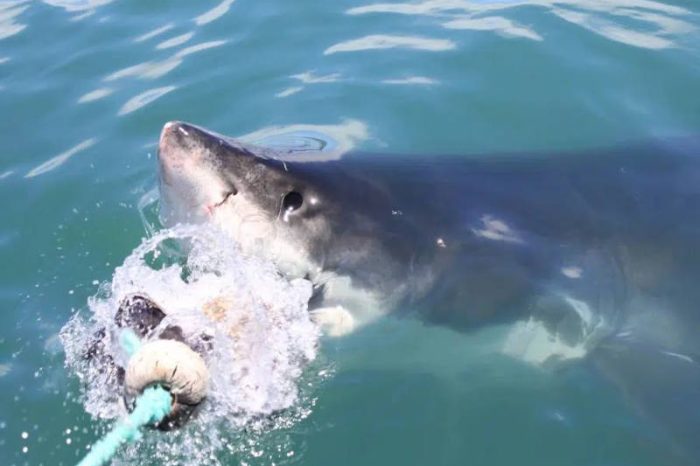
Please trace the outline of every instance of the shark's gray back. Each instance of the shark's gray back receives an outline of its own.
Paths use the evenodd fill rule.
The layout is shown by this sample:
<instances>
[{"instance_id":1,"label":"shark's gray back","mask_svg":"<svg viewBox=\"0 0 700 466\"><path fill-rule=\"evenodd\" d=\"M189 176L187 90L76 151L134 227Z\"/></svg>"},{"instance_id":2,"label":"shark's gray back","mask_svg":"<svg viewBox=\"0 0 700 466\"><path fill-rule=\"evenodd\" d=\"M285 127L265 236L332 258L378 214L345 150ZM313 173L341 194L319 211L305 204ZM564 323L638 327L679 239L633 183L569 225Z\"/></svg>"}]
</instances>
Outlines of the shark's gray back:
<instances>
[{"instance_id":1,"label":"shark's gray back","mask_svg":"<svg viewBox=\"0 0 700 466\"><path fill-rule=\"evenodd\" d=\"M500 321L533 318L573 345L586 331L584 308L606 324L606 332L598 336L591 360L616 383L641 415L661 422L657 425L677 443L678 451L670 464L693 464L700 456L695 438L700 427L700 318L700 145L697 140L678 140L614 148L609 150L544 155L506 154L477 157L454 157L406 158L399 164L389 156L359 156L347 164L361 176L369 171L405 224L391 228L404 233L405 248L432 252L424 261L439 271L431 292L405 307L415 309L429 320L464 329ZM387 216L387 223L398 222Z\"/></svg>"},{"instance_id":2,"label":"shark's gray back","mask_svg":"<svg viewBox=\"0 0 700 466\"><path fill-rule=\"evenodd\" d=\"M406 156L367 154L349 154L341 161L300 166L316 183L325 184L354 208L381 220L386 245L418 274L423 266L432 268L437 277L429 293L406 307L419 307L433 319L464 327L523 312L544 290L570 292L611 317L623 318L634 295L643 293L670 299L687 314L700 299L700 289L691 280L700 272L700 165L700 145L694 140L680 140L666 143L657 142L582 153L540 154L491 154L487 156Z\"/></svg>"}]
</instances>

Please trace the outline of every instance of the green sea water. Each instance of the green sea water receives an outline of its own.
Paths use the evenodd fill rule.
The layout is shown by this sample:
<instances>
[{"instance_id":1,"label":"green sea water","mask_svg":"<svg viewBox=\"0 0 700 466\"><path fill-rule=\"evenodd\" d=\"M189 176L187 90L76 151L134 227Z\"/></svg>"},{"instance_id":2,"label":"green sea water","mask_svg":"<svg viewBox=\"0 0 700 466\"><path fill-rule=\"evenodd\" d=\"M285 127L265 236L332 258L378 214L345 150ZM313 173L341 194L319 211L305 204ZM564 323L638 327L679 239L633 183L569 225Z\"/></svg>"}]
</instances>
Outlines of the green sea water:
<instances>
[{"instance_id":1,"label":"green sea water","mask_svg":"<svg viewBox=\"0 0 700 466\"><path fill-rule=\"evenodd\" d=\"M86 302L147 233L138 204L157 185L156 140L164 122L175 119L190 121L229 135L265 134L283 131L318 131L356 149L421 155L523 151L577 150L654 139L696 135L700 127L700 4L694 1L614 0L438 0L374 3L370 0L278 1L0 0L0 415L0 465L75 465L107 425L84 413L78 381L66 371L58 332L74 313L87 310ZM306 415L294 423L239 441L253 445L245 454L222 452L224 464L381 465L672 465L678 445L584 362L555 372L534 368L489 351L489 329L472 336L410 320L386 319L344 339L322 341L320 363L333 374L307 390ZM161 464L145 455L135 453L139 464Z\"/></svg>"}]
</instances>

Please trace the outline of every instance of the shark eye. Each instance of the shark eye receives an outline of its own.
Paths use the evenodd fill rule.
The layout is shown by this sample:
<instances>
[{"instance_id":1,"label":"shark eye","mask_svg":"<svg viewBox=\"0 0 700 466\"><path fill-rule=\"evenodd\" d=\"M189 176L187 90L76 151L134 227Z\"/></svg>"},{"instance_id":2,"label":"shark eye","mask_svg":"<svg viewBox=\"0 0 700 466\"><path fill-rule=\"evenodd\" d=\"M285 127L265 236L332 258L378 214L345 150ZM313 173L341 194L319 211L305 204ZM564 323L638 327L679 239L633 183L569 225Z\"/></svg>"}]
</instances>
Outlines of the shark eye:
<instances>
[{"instance_id":1,"label":"shark eye","mask_svg":"<svg viewBox=\"0 0 700 466\"><path fill-rule=\"evenodd\" d=\"M303 198L301 194L295 191L291 191L284 196L282 206L284 211L287 212L294 211L298 209L302 206L303 202Z\"/></svg>"}]
</instances>

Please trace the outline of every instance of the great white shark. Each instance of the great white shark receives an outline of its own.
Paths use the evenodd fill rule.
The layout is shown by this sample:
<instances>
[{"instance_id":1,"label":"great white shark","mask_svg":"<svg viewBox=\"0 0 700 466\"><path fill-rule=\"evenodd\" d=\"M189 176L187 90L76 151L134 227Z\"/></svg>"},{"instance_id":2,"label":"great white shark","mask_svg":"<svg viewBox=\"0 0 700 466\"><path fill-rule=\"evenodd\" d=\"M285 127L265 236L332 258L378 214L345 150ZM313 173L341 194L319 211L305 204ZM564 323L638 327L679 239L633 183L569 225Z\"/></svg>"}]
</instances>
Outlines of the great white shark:
<instances>
[{"instance_id":1,"label":"great white shark","mask_svg":"<svg viewBox=\"0 0 700 466\"><path fill-rule=\"evenodd\" d=\"M665 420L672 438L684 445L679 464L700 459L695 437L700 429L700 283L700 144L694 139L659 141L581 152L550 154L497 154L427 157L358 153L332 158L250 145L188 123L170 122L163 127L159 143L161 216L164 224L210 222L217 224L249 253L271 260L287 277L307 277L316 289L309 310L330 334L342 335L388 312L415 314L428 321L468 331L488 324L519 321L533 323L546 330L549 339L592 354L621 383L626 394L641 399L644 413Z\"/></svg>"}]
</instances>

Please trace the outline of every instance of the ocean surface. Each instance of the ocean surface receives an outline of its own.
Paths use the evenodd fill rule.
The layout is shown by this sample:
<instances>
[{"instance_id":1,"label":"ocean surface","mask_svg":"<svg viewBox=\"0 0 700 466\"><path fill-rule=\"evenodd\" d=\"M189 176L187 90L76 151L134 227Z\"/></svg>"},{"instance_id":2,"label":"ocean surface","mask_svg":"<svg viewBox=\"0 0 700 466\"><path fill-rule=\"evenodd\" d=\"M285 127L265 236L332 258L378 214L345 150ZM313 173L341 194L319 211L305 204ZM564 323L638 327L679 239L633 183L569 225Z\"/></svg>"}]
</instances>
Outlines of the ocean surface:
<instances>
[{"instance_id":1,"label":"ocean surface","mask_svg":"<svg viewBox=\"0 0 700 466\"><path fill-rule=\"evenodd\" d=\"M58 334L75 313L90 313L89 300L151 231L157 183L156 145L161 126L168 120L185 120L234 136L263 137L323 134L346 149L420 155L569 151L696 135L700 129L700 3L696 1L612 0L439 0L375 3L370 0L317 0L281 1L0 0L0 462L4 465L74 465L113 421L90 416L78 378L65 367L64 347ZM207 461L254 465L516 465L673 466L679 445L658 426L628 404L614 385L582 360L558 370L545 370L492 351L493 329L467 334L409 319L384 319L344 339L321 339L316 358L298 383L305 385L285 421L217 432L229 439L206 459L181 457L169 434L149 433L150 449L132 449L119 460L129 464L203 464Z\"/></svg>"}]
</instances>

